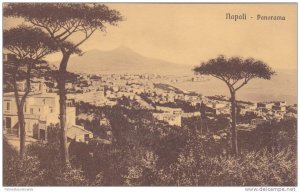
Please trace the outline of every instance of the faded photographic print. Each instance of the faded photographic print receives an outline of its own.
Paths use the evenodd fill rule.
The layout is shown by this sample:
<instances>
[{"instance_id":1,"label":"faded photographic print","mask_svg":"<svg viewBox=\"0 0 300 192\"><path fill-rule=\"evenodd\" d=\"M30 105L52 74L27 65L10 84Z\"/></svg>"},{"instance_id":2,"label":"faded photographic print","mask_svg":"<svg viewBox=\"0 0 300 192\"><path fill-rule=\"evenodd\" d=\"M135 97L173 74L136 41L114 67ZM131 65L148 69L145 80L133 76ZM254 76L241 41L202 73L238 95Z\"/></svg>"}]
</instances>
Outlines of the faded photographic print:
<instances>
[{"instance_id":1,"label":"faded photographic print","mask_svg":"<svg viewBox=\"0 0 300 192\"><path fill-rule=\"evenodd\" d=\"M297 3L154 3L2 3L3 19L3 89L2 95L3 175L3 187L68 186L191 186L198 187L247 186L264 187L269 186L286 187L286 191L293 191L297 185Z\"/></svg>"}]
</instances>

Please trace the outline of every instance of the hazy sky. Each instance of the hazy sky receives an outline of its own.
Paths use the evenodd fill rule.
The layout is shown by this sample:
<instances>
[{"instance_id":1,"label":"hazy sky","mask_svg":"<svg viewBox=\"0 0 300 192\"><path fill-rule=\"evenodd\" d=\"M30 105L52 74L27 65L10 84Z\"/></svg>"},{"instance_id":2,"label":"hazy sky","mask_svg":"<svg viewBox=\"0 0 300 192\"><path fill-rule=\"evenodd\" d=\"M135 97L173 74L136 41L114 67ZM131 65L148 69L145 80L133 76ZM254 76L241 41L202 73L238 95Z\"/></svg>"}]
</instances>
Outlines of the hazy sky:
<instances>
[{"instance_id":1,"label":"hazy sky","mask_svg":"<svg viewBox=\"0 0 300 192\"><path fill-rule=\"evenodd\" d=\"M143 55L156 58L187 65L196 65L220 54L231 56L255 57L264 61L276 69L281 68L295 69L297 65L297 4L184 4L112 4L107 5L120 11L127 19L122 22L116 27L109 27L106 34L97 33L87 42L81 47L85 52L91 49L110 50L122 45L126 46ZM256 20L257 14L269 16L285 16L286 21L260 21ZM245 13L247 16L247 20L234 21L225 19L226 13L237 14ZM59 60L55 55L50 60ZM7 26L7 21L3 23ZM253 19L249 19L252 15Z\"/></svg>"}]
</instances>

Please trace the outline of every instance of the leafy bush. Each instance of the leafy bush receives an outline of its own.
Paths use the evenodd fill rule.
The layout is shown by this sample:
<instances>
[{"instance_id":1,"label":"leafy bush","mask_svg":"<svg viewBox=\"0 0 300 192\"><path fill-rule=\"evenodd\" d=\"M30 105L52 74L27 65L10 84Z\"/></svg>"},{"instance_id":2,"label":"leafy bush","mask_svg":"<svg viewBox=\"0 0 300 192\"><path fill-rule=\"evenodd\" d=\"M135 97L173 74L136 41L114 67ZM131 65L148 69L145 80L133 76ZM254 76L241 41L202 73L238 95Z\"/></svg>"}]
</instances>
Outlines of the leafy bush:
<instances>
[{"instance_id":1,"label":"leafy bush","mask_svg":"<svg viewBox=\"0 0 300 192\"><path fill-rule=\"evenodd\" d=\"M57 183L55 184L58 186L83 186L88 185L88 182L84 175L82 170L76 169L67 168L59 175L56 178Z\"/></svg>"},{"instance_id":2,"label":"leafy bush","mask_svg":"<svg viewBox=\"0 0 300 192\"><path fill-rule=\"evenodd\" d=\"M3 182L4 186L33 186L39 184L44 174L44 172L39 169L40 163L40 162L37 157L33 156L25 156L23 160L19 156L18 152L10 145L8 143L5 139L4 142L4 150L3 169L4 167L3 173L4 179L3 177Z\"/></svg>"},{"instance_id":3,"label":"leafy bush","mask_svg":"<svg viewBox=\"0 0 300 192\"><path fill-rule=\"evenodd\" d=\"M163 171L162 181L168 185L178 185L185 186L183 185L210 186L296 186L296 153L289 148L287 148L278 153L271 153L266 150L248 153L237 158L232 156L228 157L207 157L196 154L194 154L192 150L186 153L181 153L178 158L178 162L172 165Z\"/></svg>"},{"instance_id":4,"label":"leafy bush","mask_svg":"<svg viewBox=\"0 0 300 192\"><path fill-rule=\"evenodd\" d=\"M59 149L58 135L59 131L57 126L51 126L48 133L49 139L48 143L34 143L28 146L27 147L27 152L26 156L22 160L19 156L18 152L4 139L4 184L6 186L79 186L88 185L87 179L85 177L83 173L80 169L64 168L61 163Z\"/></svg>"},{"instance_id":5,"label":"leafy bush","mask_svg":"<svg viewBox=\"0 0 300 192\"><path fill-rule=\"evenodd\" d=\"M110 108L103 108L111 122L113 134L116 139L109 145L95 142L85 143L72 142L69 147L70 159L72 168L65 168L61 163L59 145L59 126L50 126L48 130L48 143L35 143L27 146L27 155L22 161L16 151L4 140L4 185L9 186L117 186L125 185L136 186L234 186L296 186L296 153L297 155L296 121L284 121L268 125L262 125L254 131L243 134L239 133L239 143L242 153L238 158L229 154L230 148L230 135L223 137L226 130L212 131L204 135L189 126L177 128L149 120L148 113L144 111L137 112L119 107ZM100 108L93 108L94 112L101 113ZM221 135L219 140L214 139L214 135Z\"/></svg>"}]
</instances>

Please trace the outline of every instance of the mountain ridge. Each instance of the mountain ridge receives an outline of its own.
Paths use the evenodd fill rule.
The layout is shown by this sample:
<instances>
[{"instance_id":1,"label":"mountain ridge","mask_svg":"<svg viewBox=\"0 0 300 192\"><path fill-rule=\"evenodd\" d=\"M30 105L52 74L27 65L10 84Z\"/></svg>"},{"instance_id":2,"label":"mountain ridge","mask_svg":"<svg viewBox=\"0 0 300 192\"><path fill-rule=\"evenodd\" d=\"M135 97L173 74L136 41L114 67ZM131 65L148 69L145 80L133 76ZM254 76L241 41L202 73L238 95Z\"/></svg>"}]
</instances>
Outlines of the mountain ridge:
<instances>
[{"instance_id":1,"label":"mountain ridge","mask_svg":"<svg viewBox=\"0 0 300 192\"><path fill-rule=\"evenodd\" d=\"M111 50L103 50L93 49L86 52L81 56L74 56L69 59L68 68L69 72L75 72L98 73L115 73L124 72L149 73L172 74L178 74L191 72L192 66L185 66L167 61L150 57L144 56L125 46L121 46ZM55 61L56 65L59 63Z\"/></svg>"}]
</instances>

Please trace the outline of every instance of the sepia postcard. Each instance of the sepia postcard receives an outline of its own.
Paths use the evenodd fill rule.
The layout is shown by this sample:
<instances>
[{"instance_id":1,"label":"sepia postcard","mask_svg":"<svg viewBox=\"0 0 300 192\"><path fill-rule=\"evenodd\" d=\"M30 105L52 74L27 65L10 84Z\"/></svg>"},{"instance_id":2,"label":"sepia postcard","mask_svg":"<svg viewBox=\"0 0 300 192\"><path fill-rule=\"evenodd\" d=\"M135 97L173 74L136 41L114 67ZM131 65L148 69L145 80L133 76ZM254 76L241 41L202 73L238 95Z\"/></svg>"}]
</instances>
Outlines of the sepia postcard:
<instances>
[{"instance_id":1,"label":"sepia postcard","mask_svg":"<svg viewBox=\"0 0 300 192\"><path fill-rule=\"evenodd\" d=\"M9 187L136 186L245 187L245 191L276 191L277 187L283 191L295 191L297 182L297 3L98 3L20 3L2 3L3 23L3 52L2 135L3 186L8 191Z\"/></svg>"}]
</instances>

